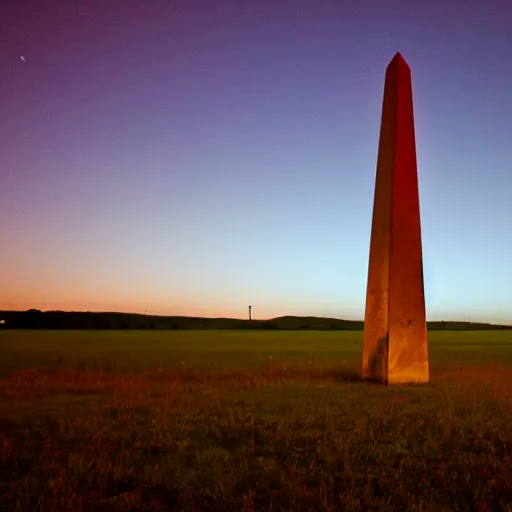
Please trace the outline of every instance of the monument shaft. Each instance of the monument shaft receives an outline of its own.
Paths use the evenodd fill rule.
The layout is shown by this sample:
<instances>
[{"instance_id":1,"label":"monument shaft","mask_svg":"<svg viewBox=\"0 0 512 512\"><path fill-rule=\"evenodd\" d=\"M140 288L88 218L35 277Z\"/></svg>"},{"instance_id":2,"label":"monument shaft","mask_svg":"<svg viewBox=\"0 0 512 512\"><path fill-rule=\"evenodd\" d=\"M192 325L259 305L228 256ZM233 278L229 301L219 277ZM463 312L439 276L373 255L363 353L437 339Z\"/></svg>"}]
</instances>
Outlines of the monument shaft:
<instances>
[{"instance_id":1,"label":"monument shaft","mask_svg":"<svg viewBox=\"0 0 512 512\"><path fill-rule=\"evenodd\" d=\"M383 105L377 165L368 272L362 365L362 379L391 383L429 382L429 372L423 274L419 196L415 141L411 75L409 67L401 55L397 54L390 63L386 71Z\"/></svg>"}]
</instances>

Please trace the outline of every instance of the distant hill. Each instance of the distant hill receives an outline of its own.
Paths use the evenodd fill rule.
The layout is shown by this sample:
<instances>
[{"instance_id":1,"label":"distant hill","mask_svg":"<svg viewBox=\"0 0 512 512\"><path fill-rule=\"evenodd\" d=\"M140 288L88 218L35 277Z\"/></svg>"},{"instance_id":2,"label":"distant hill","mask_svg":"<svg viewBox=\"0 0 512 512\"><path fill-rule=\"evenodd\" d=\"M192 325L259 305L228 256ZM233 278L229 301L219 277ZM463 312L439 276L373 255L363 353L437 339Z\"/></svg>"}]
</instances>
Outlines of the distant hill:
<instances>
[{"instance_id":1,"label":"distant hill","mask_svg":"<svg viewBox=\"0 0 512 512\"><path fill-rule=\"evenodd\" d=\"M284 316L266 320L248 320L224 318L209 318L178 316L161 316L111 312L76 312L50 311L44 312L33 309L26 311L0 311L0 328L7 329L59 329L72 330L95 329L99 330L112 329L227 329L260 330L345 330L353 331L362 330L364 326L363 321L358 321L319 317ZM481 323L446 321L428 322L428 330L512 330L512 326L497 325Z\"/></svg>"}]
</instances>

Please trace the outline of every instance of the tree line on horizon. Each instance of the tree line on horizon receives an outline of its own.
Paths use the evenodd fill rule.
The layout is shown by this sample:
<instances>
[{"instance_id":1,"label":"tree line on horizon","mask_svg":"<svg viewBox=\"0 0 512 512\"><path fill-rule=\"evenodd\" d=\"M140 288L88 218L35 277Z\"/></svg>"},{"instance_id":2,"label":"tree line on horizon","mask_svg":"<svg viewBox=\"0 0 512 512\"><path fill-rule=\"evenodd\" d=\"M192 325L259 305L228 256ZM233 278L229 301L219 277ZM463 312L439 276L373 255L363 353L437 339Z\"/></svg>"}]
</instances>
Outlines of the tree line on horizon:
<instances>
[{"instance_id":1,"label":"tree line on horizon","mask_svg":"<svg viewBox=\"0 0 512 512\"><path fill-rule=\"evenodd\" d=\"M251 320L224 318L211 318L176 316L164 316L109 312L80 312L48 311L44 312L36 309L31 309L27 311L0 311L0 329L39 329L62 330L103 330L154 329L167 330L192 329L247 330L334 330L357 331L363 330L364 322L360 321L318 317L285 316L266 320ZM447 321L427 322L427 329L435 330L510 330L512 326L498 325L482 323Z\"/></svg>"}]
</instances>

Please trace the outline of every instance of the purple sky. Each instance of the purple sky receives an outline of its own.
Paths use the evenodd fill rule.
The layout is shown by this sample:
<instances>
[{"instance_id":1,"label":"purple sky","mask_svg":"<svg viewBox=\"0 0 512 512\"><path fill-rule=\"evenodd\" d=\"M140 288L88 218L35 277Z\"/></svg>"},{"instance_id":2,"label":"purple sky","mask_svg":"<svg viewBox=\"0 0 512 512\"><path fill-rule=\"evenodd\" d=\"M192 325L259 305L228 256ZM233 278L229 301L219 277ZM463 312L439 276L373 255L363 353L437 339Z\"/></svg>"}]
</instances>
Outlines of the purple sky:
<instances>
[{"instance_id":1,"label":"purple sky","mask_svg":"<svg viewBox=\"0 0 512 512\"><path fill-rule=\"evenodd\" d=\"M109 310L172 314L245 317L250 303L256 319L288 314L363 318L375 173L385 68L399 50L412 69L423 238L427 318L512 322L512 3L508 0L427 1L335 0L149 0L3 0L0 54L0 161L1 309L40 309Z\"/></svg>"}]
</instances>

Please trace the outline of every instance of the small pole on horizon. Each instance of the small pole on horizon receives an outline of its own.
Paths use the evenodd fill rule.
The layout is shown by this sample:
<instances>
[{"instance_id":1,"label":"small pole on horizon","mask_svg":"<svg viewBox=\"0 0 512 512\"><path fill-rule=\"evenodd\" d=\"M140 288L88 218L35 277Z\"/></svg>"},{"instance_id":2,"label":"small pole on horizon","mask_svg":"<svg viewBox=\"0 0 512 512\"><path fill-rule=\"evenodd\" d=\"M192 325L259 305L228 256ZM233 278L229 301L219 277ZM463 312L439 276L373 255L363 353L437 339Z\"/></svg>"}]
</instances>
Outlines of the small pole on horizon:
<instances>
[{"instance_id":1,"label":"small pole on horizon","mask_svg":"<svg viewBox=\"0 0 512 512\"><path fill-rule=\"evenodd\" d=\"M252 319L252 307L250 304L248 308L249 310L249 321L253 320Z\"/></svg>"}]
</instances>

